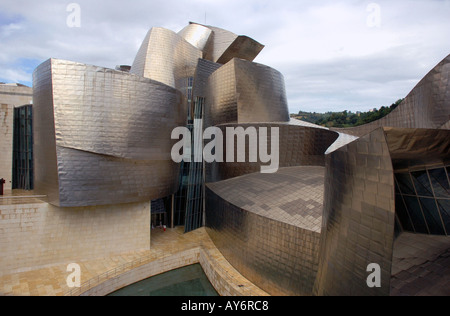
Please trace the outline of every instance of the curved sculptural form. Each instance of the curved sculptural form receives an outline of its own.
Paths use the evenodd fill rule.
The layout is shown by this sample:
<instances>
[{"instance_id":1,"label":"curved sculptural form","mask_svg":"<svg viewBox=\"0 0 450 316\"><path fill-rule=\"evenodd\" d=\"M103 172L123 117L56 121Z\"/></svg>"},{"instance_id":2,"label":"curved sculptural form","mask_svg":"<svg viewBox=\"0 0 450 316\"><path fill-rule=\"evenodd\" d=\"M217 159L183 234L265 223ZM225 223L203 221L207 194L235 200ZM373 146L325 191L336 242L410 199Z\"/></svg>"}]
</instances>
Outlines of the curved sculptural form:
<instances>
[{"instance_id":1,"label":"curved sculptural form","mask_svg":"<svg viewBox=\"0 0 450 316\"><path fill-rule=\"evenodd\" d=\"M210 61L222 64L225 64L234 58L244 59L250 61L254 60L264 47L264 46L248 36L239 36L227 30L221 28L190 22L190 24L181 31L178 34L184 38L193 45L203 51L203 58Z\"/></svg>"},{"instance_id":2,"label":"curved sculptural form","mask_svg":"<svg viewBox=\"0 0 450 316\"><path fill-rule=\"evenodd\" d=\"M287 122L290 120L283 75L274 69L267 66L235 58L211 74L208 79L207 88L205 116L205 126L212 126L225 123L280 122Z\"/></svg>"},{"instance_id":3,"label":"curved sculptural form","mask_svg":"<svg viewBox=\"0 0 450 316\"><path fill-rule=\"evenodd\" d=\"M326 171L320 256L317 278L314 290L315 295L389 295L393 250L396 226L407 228L402 222L396 222L396 218L403 218L397 203L402 203L402 197L398 196L394 174L403 170L425 170L439 167L443 170L449 158L450 146L450 131L434 129L379 128L357 140L338 149L326 157ZM442 209L433 211L422 206L426 206L422 198L417 200L415 209L417 220L429 221L428 228L439 215L435 217L432 212L440 213L444 223L450 222L449 210ZM374 263L380 266L381 287L368 287L366 268ZM431 198L435 208L437 203ZM442 186L448 188L448 182Z\"/></svg>"},{"instance_id":4,"label":"curved sculptural form","mask_svg":"<svg viewBox=\"0 0 450 316\"><path fill-rule=\"evenodd\" d=\"M188 42L195 47L204 52L205 49L210 39L212 33L211 29L202 25L194 23L190 23L190 24L177 33L182 37Z\"/></svg>"},{"instance_id":5,"label":"curved sculptural form","mask_svg":"<svg viewBox=\"0 0 450 316\"><path fill-rule=\"evenodd\" d=\"M360 127L345 129L329 129L290 118L283 75L275 69L252 62L264 46L254 40L216 27L191 23L178 33L161 28L152 28L145 38L130 71L122 71L55 59L44 62L34 71L34 121L35 188L38 193L47 195L50 203L62 207L72 207L141 202L172 196L173 203L179 206L173 214L187 231L204 225L212 240L225 257L240 273L269 294L282 295L389 295L395 236L403 232L450 236L450 55L424 77L399 106L388 117ZM367 269L372 263L379 265L382 286L373 288L367 285ZM171 159L173 147L182 149L177 152L182 168ZM182 140L172 140L172 131L180 126Z\"/></svg>"},{"instance_id":6,"label":"curved sculptural form","mask_svg":"<svg viewBox=\"0 0 450 316\"><path fill-rule=\"evenodd\" d=\"M171 130L185 123L185 109L182 102L182 96L177 90L156 81L119 71L67 61L52 59L38 66L34 74L34 110L35 159L37 167L35 174L37 191L48 195L51 203L60 206L82 206L124 203L142 201L166 196L176 191L178 167L171 159L170 152L172 144L170 138Z\"/></svg>"},{"instance_id":7,"label":"curved sculptural form","mask_svg":"<svg viewBox=\"0 0 450 316\"><path fill-rule=\"evenodd\" d=\"M179 35L173 31L162 28L152 28L148 33L139 50L131 68L130 72L134 74L161 82L167 85L180 90L185 88L184 80L189 77L193 77L197 64L199 58L202 58L202 51L192 45Z\"/></svg>"}]
</instances>

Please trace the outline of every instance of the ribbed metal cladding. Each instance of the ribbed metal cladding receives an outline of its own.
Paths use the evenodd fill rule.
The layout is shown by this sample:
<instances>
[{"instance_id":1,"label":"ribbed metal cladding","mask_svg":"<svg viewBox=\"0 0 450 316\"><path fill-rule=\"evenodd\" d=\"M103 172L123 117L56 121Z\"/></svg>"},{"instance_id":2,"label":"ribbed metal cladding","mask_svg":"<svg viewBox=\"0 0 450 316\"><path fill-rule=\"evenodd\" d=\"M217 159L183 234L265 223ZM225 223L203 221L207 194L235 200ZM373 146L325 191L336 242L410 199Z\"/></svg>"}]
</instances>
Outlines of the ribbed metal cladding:
<instances>
[{"instance_id":1,"label":"ribbed metal cladding","mask_svg":"<svg viewBox=\"0 0 450 316\"><path fill-rule=\"evenodd\" d=\"M362 136L380 127L419 128L440 129L450 129L448 122L450 118L450 55L444 59L425 76L414 88L407 96L401 104L388 115L381 119L371 123L353 128L333 129L337 131L357 136Z\"/></svg>"},{"instance_id":2,"label":"ribbed metal cladding","mask_svg":"<svg viewBox=\"0 0 450 316\"><path fill-rule=\"evenodd\" d=\"M213 126L225 123L273 122L287 122L290 120L285 87L284 79L281 73L274 69L267 66L235 58L211 74L208 80L206 101L207 103L205 114L205 126Z\"/></svg>"},{"instance_id":3,"label":"ribbed metal cladding","mask_svg":"<svg viewBox=\"0 0 450 316\"><path fill-rule=\"evenodd\" d=\"M79 206L113 204L142 201L159 198L172 194L176 188L178 176L178 167L171 159L170 152L172 147L171 134L173 128L184 124L186 110L182 102L183 96L176 90L161 83L124 72L67 61L51 59L37 68L34 74L35 100L35 152L37 168L36 173L36 187L40 192L48 195L51 203L60 206Z\"/></svg>"}]
</instances>

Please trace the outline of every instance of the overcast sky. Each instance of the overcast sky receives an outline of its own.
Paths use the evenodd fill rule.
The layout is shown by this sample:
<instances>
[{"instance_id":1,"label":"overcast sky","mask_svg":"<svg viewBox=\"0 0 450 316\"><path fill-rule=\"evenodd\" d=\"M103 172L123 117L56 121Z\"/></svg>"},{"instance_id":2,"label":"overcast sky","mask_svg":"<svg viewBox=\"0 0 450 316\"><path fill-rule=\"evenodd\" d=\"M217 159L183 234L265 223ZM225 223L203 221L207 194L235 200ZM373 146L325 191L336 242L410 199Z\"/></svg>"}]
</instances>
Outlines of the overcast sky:
<instances>
[{"instance_id":1,"label":"overcast sky","mask_svg":"<svg viewBox=\"0 0 450 316\"><path fill-rule=\"evenodd\" d=\"M0 82L17 82L32 86L32 73L35 67L49 58L58 58L112 68L119 64L131 65L139 47L147 32L153 26L164 27L177 32L191 21L217 26L241 35L248 35L266 46L255 61L277 69L284 75L291 114L300 110L320 112L349 110L360 111L387 106L399 99L405 97L430 70L450 53L450 0L341 1L321 0L310 1L292 0L138 0L38 0L0 0ZM69 3L77 3L80 8L80 27L69 27L66 20L72 13L67 11Z\"/></svg>"}]
</instances>

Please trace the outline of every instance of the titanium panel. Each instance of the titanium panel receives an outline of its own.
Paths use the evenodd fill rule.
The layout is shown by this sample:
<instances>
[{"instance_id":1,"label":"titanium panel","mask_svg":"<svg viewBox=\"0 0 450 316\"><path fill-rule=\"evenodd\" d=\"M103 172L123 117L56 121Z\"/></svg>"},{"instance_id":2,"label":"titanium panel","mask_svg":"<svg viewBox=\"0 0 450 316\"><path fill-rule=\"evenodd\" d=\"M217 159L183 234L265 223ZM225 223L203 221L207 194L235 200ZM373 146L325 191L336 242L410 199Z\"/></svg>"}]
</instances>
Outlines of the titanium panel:
<instances>
[{"instance_id":1,"label":"titanium panel","mask_svg":"<svg viewBox=\"0 0 450 316\"><path fill-rule=\"evenodd\" d=\"M208 184L207 186L219 196L230 203L240 208L261 216L312 231L320 233L322 221L323 196L324 186L325 167L317 166L298 166L292 167L280 168L278 172L273 174L254 173L218 182Z\"/></svg>"},{"instance_id":2,"label":"titanium panel","mask_svg":"<svg viewBox=\"0 0 450 316\"><path fill-rule=\"evenodd\" d=\"M224 256L241 274L272 295L311 295L317 271L322 207L324 167L295 167L281 169L275 174L254 174L207 185L206 192L206 221L207 231L215 244Z\"/></svg>"},{"instance_id":3,"label":"titanium panel","mask_svg":"<svg viewBox=\"0 0 450 316\"><path fill-rule=\"evenodd\" d=\"M186 78L193 77L197 64L199 58L202 58L202 51L192 45L179 35L172 31L162 28L152 28L148 33L139 50L131 68L130 73L161 82L171 87L181 90L185 89L185 82Z\"/></svg>"},{"instance_id":4,"label":"titanium panel","mask_svg":"<svg viewBox=\"0 0 450 316\"><path fill-rule=\"evenodd\" d=\"M202 25L190 22L190 24L181 30L178 34L179 35L192 45L203 52L208 43L212 33L212 30Z\"/></svg>"},{"instance_id":5,"label":"titanium panel","mask_svg":"<svg viewBox=\"0 0 450 316\"><path fill-rule=\"evenodd\" d=\"M262 50L263 50L264 46L256 41L246 36L238 36L224 52L221 56L217 61L217 63L225 64L234 58L243 59L249 61L253 61Z\"/></svg>"},{"instance_id":6,"label":"titanium panel","mask_svg":"<svg viewBox=\"0 0 450 316\"><path fill-rule=\"evenodd\" d=\"M393 170L388 147L383 129L377 129L371 133L327 155L326 166L323 218L319 267L314 291L315 295L389 295L394 235L395 205ZM381 269L381 288L369 288L366 282L368 277L367 266L372 263L377 263Z\"/></svg>"},{"instance_id":7,"label":"titanium panel","mask_svg":"<svg viewBox=\"0 0 450 316\"><path fill-rule=\"evenodd\" d=\"M395 170L404 169L412 169L424 166L431 166L435 164L441 165L450 162L450 130L432 129L417 129L395 128L384 128L386 135L386 139L391 155L391 157Z\"/></svg>"},{"instance_id":8,"label":"titanium panel","mask_svg":"<svg viewBox=\"0 0 450 316\"><path fill-rule=\"evenodd\" d=\"M205 38L206 34L202 36L198 35L200 31L204 32L203 29L198 29L198 27L202 27L210 29L212 32L209 37L209 40L203 48L204 56L205 59L222 64L225 64L234 58L241 58L252 62L262 50L264 46L250 37L244 36L239 36L229 31L217 27L190 22L189 26L181 31L180 33L189 38L196 37L194 36ZM197 33L193 36L193 30ZM197 26L196 30L193 26ZM206 41L203 40L202 43Z\"/></svg>"},{"instance_id":9,"label":"titanium panel","mask_svg":"<svg viewBox=\"0 0 450 316\"><path fill-rule=\"evenodd\" d=\"M222 55L238 36L235 34L229 31L216 27L204 25L205 27L209 28L212 32L210 40L204 51L205 55L205 59L215 62L217 62Z\"/></svg>"},{"instance_id":10,"label":"titanium panel","mask_svg":"<svg viewBox=\"0 0 450 316\"><path fill-rule=\"evenodd\" d=\"M194 78L193 93L193 99L194 101L197 97L201 97L205 98L207 94L207 85L209 76L223 65L216 63L203 59L199 59Z\"/></svg>"},{"instance_id":11,"label":"titanium panel","mask_svg":"<svg viewBox=\"0 0 450 316\"><path fill-rule=\"evenodd\" d=\"M58 163L56 151L56 136L54 120L53 93L52 85L51 60L49 59L37 67L33 74L33 107L34 111L33 116L33 150L35 167L34 170L34 189L37 194L42 195L47 195L49 204L59 205L59 192Z\"/></svg>"},{"instance_id":12,"label":"titanium panel","mask_svg":"<svg viewBox=\"0 0 450 316\"><path fill-rule=\"evenodd\" d=\"M173 144L170 136L173 128L184 124L186 110L183 104L181 94L174 89L158 82L120 71L66 61L51 59L35 70L35 95L36 111L35 126L37 163L42 171L49 169L44 173L36 172L36 187L51 196L52 203L61 206L83 206L134 202L159 198L173 193L176 187L178 167L172 160L170 153Z\"/></svg>"},{"instance_id":13,"label":"titanium panel","mask_svg":"<svg viewBox=\"0 0 450 316\"><path fill-rule=\"evenodd\" d=\"M334 130L357 136L361 136L369 133L379 127L393 127L408 128L449 129L447 122L450 120L450 54L445 58L424 77L408 95L402 103L388 115L381 119L371 123L357 127L341 129L334 129Z\"/></svg>"},{"instance_id":14,"label":"titanium panel","mask_svg":"<svg viewBox=\"0 0 450 316\"><path fill-rule=\"evenodd\" d=\"M277 122L290 122L284 79L281 73L267 66L235 58L228 63L217 70L209 77L207 86L208 94L206 99L207 103L205 114L205 126L213 126L225 123Z\"/></svg>"},{"instance_id":15,"label":"titanium panel","mask_svg":"<svg viewBox=\"0 0 450 316\"><path fill-rule=\"evenodd\" d=\"M267 136L268 152L270 152L270 145L272 142L271 128L279 128L279 139L277 140L279 145L279 168L306 165L325 166L325 152L335 141L338 137L337 133L329 130L279 123L256 123L252 124L228 124L218 125L224 135L226 135L226 127L234 127L232 128L243 127L245 131L249 127L255 127L259 138L259 128L263 127L267 128ZM245 162L225 162L219 163L215 162L206 164L206 182L214 182L232 178L251 173L260 172L262 165L268 165L268 163L262 163L258 157L257 162L249 162L248 157ZM250 149L254 149L254 145L246 141L245 148L247 158ZM224 162L227 153L225 140L224 139L223 150ZM237 150L237 142L235 139L235 154Z\"/></svg>"}]
</instances>

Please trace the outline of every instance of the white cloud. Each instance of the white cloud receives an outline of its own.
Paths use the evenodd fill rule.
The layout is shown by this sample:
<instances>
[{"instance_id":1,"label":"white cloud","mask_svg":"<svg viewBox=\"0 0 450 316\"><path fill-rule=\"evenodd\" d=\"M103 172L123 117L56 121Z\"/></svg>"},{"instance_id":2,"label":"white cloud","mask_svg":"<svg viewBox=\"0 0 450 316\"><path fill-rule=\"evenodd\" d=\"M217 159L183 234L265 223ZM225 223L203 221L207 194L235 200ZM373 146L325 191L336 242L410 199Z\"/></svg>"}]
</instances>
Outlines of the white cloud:
<instances>
[{"instance_id":1,"label":"white cloud","mask_svg":"<svg viewBox=\"0 0 450 316\"><path fill-rule=\"evenodd\" d=\"M446 38L450 38L450 0L419 0L375 1L381 9L380 27L368 27L367 22L368 12L367 7L372 1L354 0L350 1L246 0L219 0L215 1L199 0L140 0L124 1L120 0L72 1L42 0L1 0L0 5L0 69L0 81L31 81L31 70L24 70L19 60L30 59L43 61L52 57L109 67L119 64L131 64L146 33L153 26L159 26L178 31L190 21L205 23L210 24L252 37L267 46L255 61L265 64L281 71L285 75L289 104L292 113L301 110L359 110L387 105L406 95L425 74L450 52ZM70 2L79 2L81 10L81 28L69 28L66 24L67 13L66 8ZM7 16L6 22L2 22L2 16Z\"/></svg>"}]
</instances>

